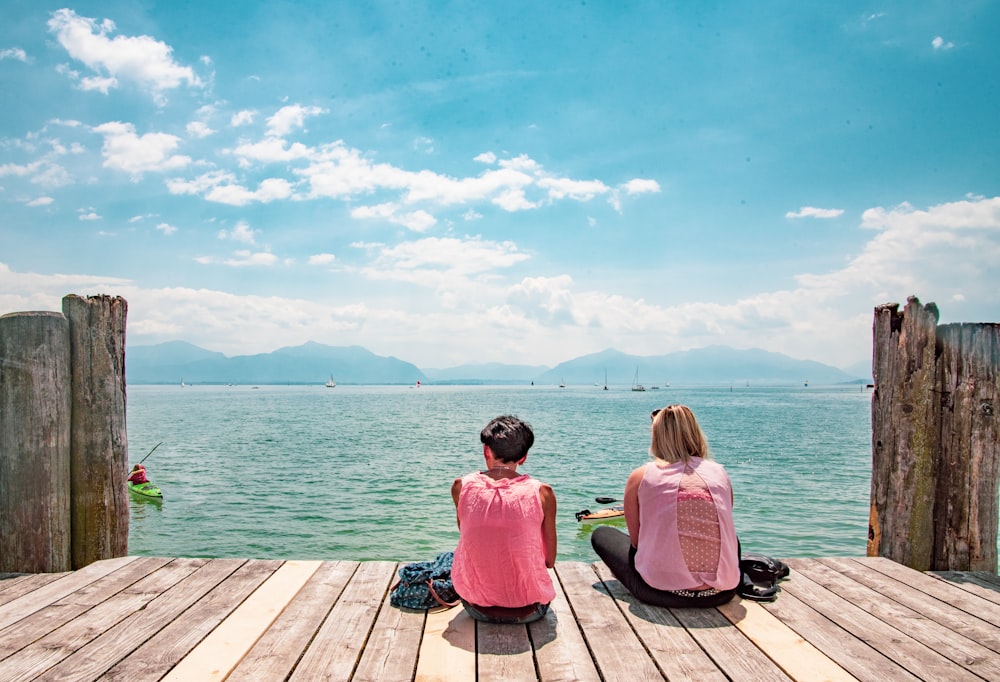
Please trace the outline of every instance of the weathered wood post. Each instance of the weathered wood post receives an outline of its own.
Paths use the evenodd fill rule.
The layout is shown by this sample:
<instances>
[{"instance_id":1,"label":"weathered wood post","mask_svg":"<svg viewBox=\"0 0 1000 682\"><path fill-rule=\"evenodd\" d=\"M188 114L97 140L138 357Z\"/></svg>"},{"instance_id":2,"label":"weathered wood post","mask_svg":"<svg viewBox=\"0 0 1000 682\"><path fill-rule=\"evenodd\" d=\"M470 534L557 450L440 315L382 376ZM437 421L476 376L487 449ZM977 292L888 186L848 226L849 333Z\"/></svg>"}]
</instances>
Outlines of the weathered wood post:
<instances>
[{"instance_id":1,"label":"weathered wood post","mask_svg":"<svg viewBox=\"0 0 1000 682\"><path fill-rule=\"evenodd\" d=\"M1000 324L949 324L938 327L940 405L941 409L941 458L939 463L935 549L932 565L956 570L997 571L998 487L1000 480L1000 343Z\"/></svg>"},{"instance_id":2,"label":"weathered wood post","mask_svg":"<svg viewBox=\"0 0 1000 682\"><path fill-rule=\"evenodd\" d=\"M128 461L126 421L125 348L126 301L120 297L67 295L63 300L63 312L69 323L72 376L71 437L70 460L73 569L80 568L97 560L126 555L128 550L129 504L126 484Z\"/></svg>"},{"instance_id":3,"label":"weathered wood post","mask_svg":"<svg viewBox=\"0 0 1000 682\"><path fill-rule=\"evenodd\" d=\"M70 346L68 322L62 314L53 312L23 312L0 316L0 572L59 572L71 569L70 470Z\"/></svg>"},{"instance_id":4,"label":"weathered wood post","mask_svg":"<svg viewBox=\"0 0 1000 682\"><path fill-rule=\"evenodd\" d=\"M997 570L997 553L1000 459L1000 324L957 324L937 326L938 310L933 303L923 306L912 296L901 314L896 303L875 308L873 359L875 389L872 399L872 476L868 555L886 557L919 570Z\"/></svg>"}]
</instances>

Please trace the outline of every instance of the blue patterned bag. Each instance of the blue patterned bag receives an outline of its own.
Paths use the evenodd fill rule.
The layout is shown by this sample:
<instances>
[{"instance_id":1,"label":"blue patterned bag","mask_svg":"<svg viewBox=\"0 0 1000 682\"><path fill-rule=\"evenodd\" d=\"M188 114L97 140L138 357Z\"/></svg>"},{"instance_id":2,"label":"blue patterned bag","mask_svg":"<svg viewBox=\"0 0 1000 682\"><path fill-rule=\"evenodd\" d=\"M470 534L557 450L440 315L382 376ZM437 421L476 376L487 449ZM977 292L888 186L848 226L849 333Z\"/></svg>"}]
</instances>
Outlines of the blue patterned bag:
<instances>
[{"instance_id":1,"label":"blue patterned bag","mask_svg":"<svg viewBox=\"0 0 1000 682\"><path fill-rule=\"evenodd\" d=\"M399 580L390 590L390 604L395 607L417 610L424 610L440 606L449 607L457 605L460 599L454 589L450 575L454 553L449 551L438 554L434 560L406 564L398 570Z\"/></svg>"}]
</instances>

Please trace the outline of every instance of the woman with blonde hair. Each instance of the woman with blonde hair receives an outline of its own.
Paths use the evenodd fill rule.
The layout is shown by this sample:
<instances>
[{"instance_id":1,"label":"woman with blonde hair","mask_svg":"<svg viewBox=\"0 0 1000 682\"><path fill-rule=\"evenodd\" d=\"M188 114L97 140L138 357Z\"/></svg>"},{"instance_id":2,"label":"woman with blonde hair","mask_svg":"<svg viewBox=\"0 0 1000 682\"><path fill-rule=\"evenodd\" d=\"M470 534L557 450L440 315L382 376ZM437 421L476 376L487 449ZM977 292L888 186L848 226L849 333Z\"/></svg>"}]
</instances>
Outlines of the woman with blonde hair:
<instances>
[{"instance_id":1,"label":"woman with blonde hair","mask_svg":"<svg viewBox=\"0 0 1000 682\"><path fill-rule=\"evenodd\" d=\"M592 535L592 546L618 580L640 601L665 607L712 607L725 603L733 597L740 582L739 547L733 520L733 495L730 481L724 467L711 460L707 441L691 410L684 405L670 405L652 412L651 442L649 452L654 460L632 471L625 486L624 505L628 535L610 527L598 527Z\"/></svg>"}]
</instances>

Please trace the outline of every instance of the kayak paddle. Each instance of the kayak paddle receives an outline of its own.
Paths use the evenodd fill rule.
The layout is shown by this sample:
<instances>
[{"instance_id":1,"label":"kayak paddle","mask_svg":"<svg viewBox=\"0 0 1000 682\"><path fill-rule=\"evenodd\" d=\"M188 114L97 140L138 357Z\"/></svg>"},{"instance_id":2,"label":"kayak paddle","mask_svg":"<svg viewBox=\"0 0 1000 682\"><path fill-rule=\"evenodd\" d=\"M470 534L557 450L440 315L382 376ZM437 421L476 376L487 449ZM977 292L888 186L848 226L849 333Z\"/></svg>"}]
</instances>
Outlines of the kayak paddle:
<instances>
[{"instance_id":1,"label":"kayak paddle","mask_svg":"<svg viewBox=\"0 0 1000 682\"><path fill-rule=\"evenodd\" d=\"M161 445L162 445L162 442L160 442L149 451L149 453L140 460L139 464L140 464L146 460L152 453L154 451Z\"/></svg>"}]
</instances>

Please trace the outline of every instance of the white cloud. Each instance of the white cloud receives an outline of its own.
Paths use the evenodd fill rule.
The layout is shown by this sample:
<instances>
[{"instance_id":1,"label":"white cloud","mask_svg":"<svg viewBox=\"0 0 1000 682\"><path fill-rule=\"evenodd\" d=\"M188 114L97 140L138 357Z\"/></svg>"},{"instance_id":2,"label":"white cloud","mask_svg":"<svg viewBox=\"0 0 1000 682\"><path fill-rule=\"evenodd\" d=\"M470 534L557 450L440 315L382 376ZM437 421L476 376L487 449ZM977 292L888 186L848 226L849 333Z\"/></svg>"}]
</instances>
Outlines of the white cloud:
<instances>
[{"instance_id":1,"label":"white cloud","mask_svg":"<svg viewBox=\"0 0 1000 682\"><path fill-rule=\"evenodd\" d=\"M433 139L421 136L416 138L413 143L413 149L419 152L430 154L434 152Z\"/></svg>"},{"instance_id":2,"label":"white cloud","mask_svg":"<svg viewBox=\"0 0 1000 682\"><path fill-rule=\"evenodd\" d=\"M191 137L202 139L215 133L216 131L212 129L205 123L201 121L192 121L187 124L186 130Z\"/></svg>"},{"instance_id":3,"label":"white cloud","mask_svg":"<svg viewBox=\"0 0 1000 682\"><path fill-rule=\"evenodd\" d=\"M232 127L238 127L247 125L253 122L255 116L255 112L251 110L242 110L232 115L230 122Z\"/></svg>"},{"instance_id":4,"label":"white cloud","mask_svg":"<svg viewBox=\"0 0 1000 682\"><path fill-rule=\"evenodd\" d=\"M473 209L469 209L462 216L465 221L472 221L482 219L483 215Z\"/></svg>"},{"instance_id":5,"label":"white cloud","mask_svg":"<svg viewBox=\"0 0 1000 682\"><path fill-rule=\"evenodd\" d=\"M410 212L401 212L398 205L393 203L385 203L377 205L355 207L351 212L352 217L359 219L384 219L392 223L401 225L417 232L424 232L438 222L430 213L421 210Z\"/></svg>"},{"instance_id":6,"label":"white cloud","mask_svg":"<svg viewBox=\"0 0 1000 682\"><path fill-rule=\"evenodd\" d=\"M305 145L297 142L287 146L287 142L281 138L271 137L255 143L244 143L237 146L232 153L241 159L268 163L277 162L287 162L308 157L313 154L313 150Z\"/></svg>"},{"instance_id":7,"label":"white cloud","mask_svg":"<svg viewBox=\"0 0 1000 682\"><path fill-rule=\"evenodd\" d=\"M334 262L335 258L335 255L327 253L323 253L310 256L307 261L309 265L328 265Z\"/></svg>"},{"instance_id":8,"label":"white cloud","mask_svg":"<svg viewBox=\"0 0 1000 682\"><path fill-rule=\"evenodd\" d=\"M283 137L295 129L304 127L305 117L325 114L327 110L314 106L290 105L280 109L273 115L267 119L267 135L275 137Z\"/></svg>"},{"instance_id":9,"label":"white cloud","mask_svg":"<svg viewBox=\"0 0 1000 682\"><path fill-rule=\"evenodd\" d=\"M239 221L231 231L221 230L218 235L220 239L230 239L252 245L255 244L255 236L259 231L250 228L249 224L244 221Z\"/></svg>"},{"instance_id":10,"label":"white cloud","mask_svg":"<svg viewBox=\"0 0 1000 682\"><path fill-rule=\"evenodd\" d=\"M574 180L567 178L541 178L537 183L539 187L547 190L551 199L557 200L569 197L575 200L584 202L589 201L596 196L609 192L610 188L602 182L596 180L584 181Z\"/></svg>"},{"instance_id":11,"label":"white cloud","mask_svg":"<svg viewBox=\"0 0 1000 682\"><path fill-rule=\"evenodd\" d=\"M945 41L941 36L936 36L931 42L933 49L937 51L946 51L954 48L955 47L954 43L949 41Z\"/></svg>"},{"instance_id":12,"label":"white cloud","mask_svg":"<svg viewBox=\"0 0 1000 682\"><path fill-rule=\"evenodd\" d=\"M136 134L134 126L130 123L107 122L92 129L105 137L102 150L105 167L128 172L137 180L144 172L160 172L182 168L191 163L191 157L173 154L179 143L179 137L164 133L150 133L140 136Z\"/></svg>"},{"instance_id":13,"label":"white cloud","mask_svg":"<svg viewBox=\"0 0 1000 682\"><path fill-rule=\"evenodd\" d=\"M156 225L156 229L162 232L166 236L170 236L174 234L178 231L178 228L169 224L165 222L162 222Z\"/></svg>"},{"instance_id":14,"label":"white cloud","mask_svg":"<svg viewBox=\"0 0 1000 682\"><path fill-rule=\"evenodd\" d=\"M0 50L0 61L7 59L11 59L27 63L28 57L25 51L22 48L14 47L12 48L7 48Z\"/></svg>"},{"instance_id":15,"label":"white cloud","mask_svg":"<svg viewBox=\"0 0 1000 682\"><path fill-rule=\"evenodd\" d=\"M45 196L41 196L27 202L26 205L30 207L46 206L51 205L55 200L51 197Z\"/></svg>"},{"instance_id":16,"label":"white cloud","mask_svg":"<svg viewBox=\"0 0 1000 682\"><path fill-rule=\"evenodd\" d=\"M78 217L79 221L93 221L100 220L103 218L96 213L92 211L84 213L80 213Z\"/></svg>"},{"instance_id":17,"label":"white cloud","mask_svg":"<svg viewBox=\"0 0 1000 682\"><path fill-rule=\"evenodd\" d=\"M807 206L805 206L794 212L790 211L785 214L785 218L792 219L807 218L828 219L838 217L844 213L844 209L826 209Z\"/></svg>"},{"instance_id":18,"label":"white cloud","mask_svg":"<svg viewBox=\"0 0 1000 682\"><path fill-rule=\"evenodd\" d=\"M539 205L526 199L524 190L519 188L512 188L503 191L493 198L492 202L504 210L510 212L535 208Z\"/></svg>"},{"instance_id":19,"label":"white cloud","mask_svg":"<svg viewBox=\"0 0 1000 682\"><path fill-rule=\"evenodd\" d=\"M635 195L649 193L658 193L662 190L659 184L656 180L636 178L625 183L620 187L629 195Z\"/></svg>"},{"instance_id":20,"label":"white cloud","mask_svg":"<svg viewBox=\"0 0 1000 682\"><path fill-rule=\"evenodd\" d=\"M214 187L205 194L205 200L236 206L243 206L253 202L267 203L292 196L293 189L289 182L281 178L269 178L260 182L257 189L252 191L240 185L234 184L218 185Z\"/></svg>"},{"instance_id":21,"label":"white cloud","mask_svg":"<svg viewBox=\"0 0 1000 682\"><path fill-rule=\"evenodd\" d=\"M476 156L473 160L479 162L491 165L495 163L497 159L496 155L492 152L485 152Z\"/></svg>"},{"instance_id":22,"label":"white cloud","mask_svg":"<svg viewBox=\"0 0 1000 682\"><path fill-rule=\"evenodd\" d=\"M165 103L164 92L181 86L200 87L204 84L190 67L179 65L173 58L173 48L149 36L110 36L116 29L114 22L108 19L99 23L94 19L80 16L70 9L61 9L52 13L48 23L49 30L71 57L81 62L98 75L81 79L81 87L106 91L109 87L118 87L118 81L129 81L148 91L159 105Z\"/></svg>"}]
</instances>

